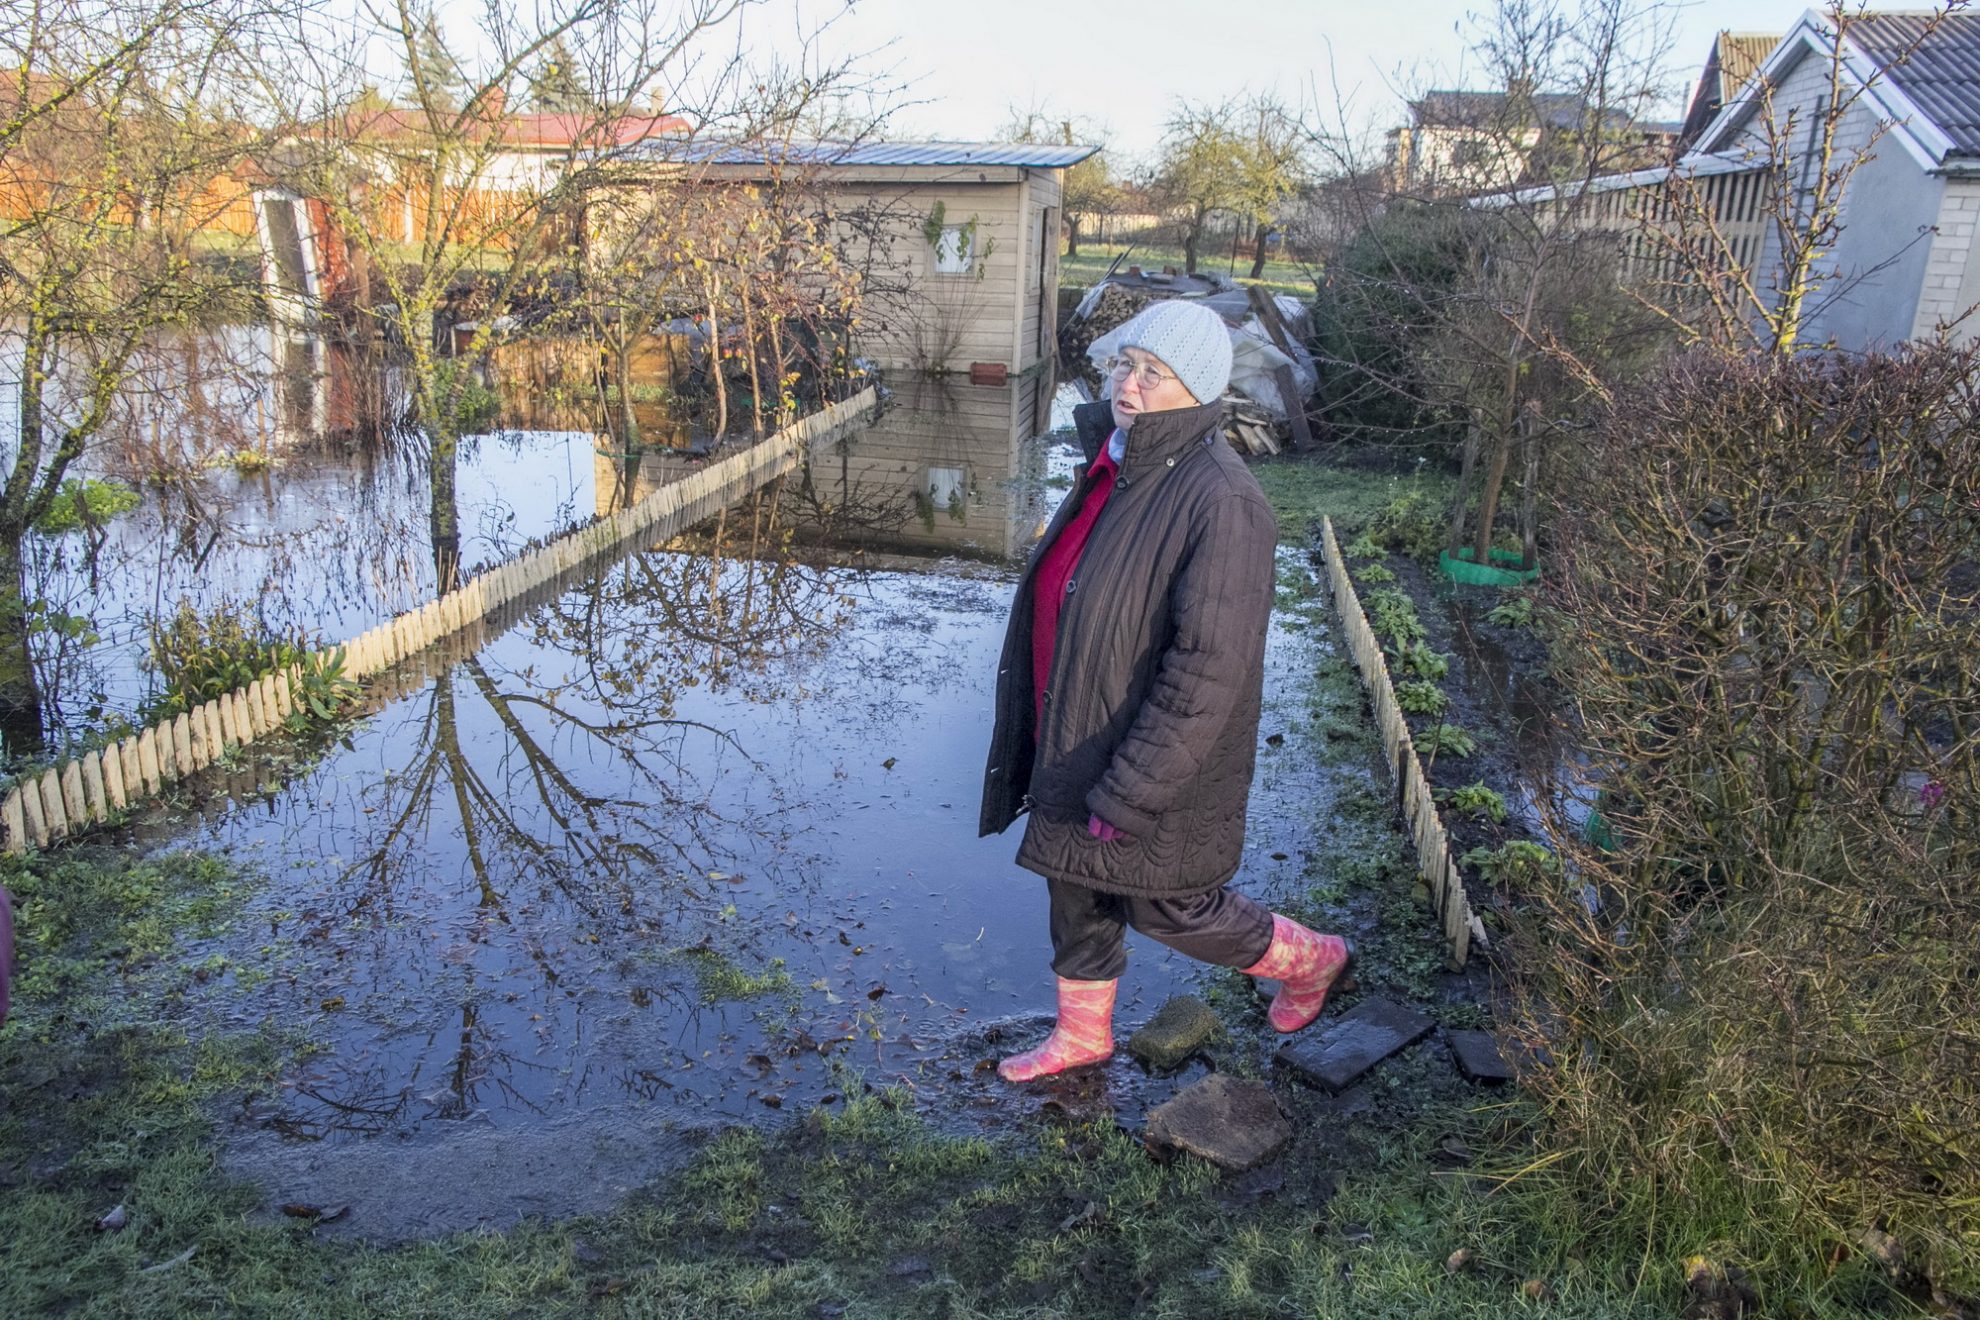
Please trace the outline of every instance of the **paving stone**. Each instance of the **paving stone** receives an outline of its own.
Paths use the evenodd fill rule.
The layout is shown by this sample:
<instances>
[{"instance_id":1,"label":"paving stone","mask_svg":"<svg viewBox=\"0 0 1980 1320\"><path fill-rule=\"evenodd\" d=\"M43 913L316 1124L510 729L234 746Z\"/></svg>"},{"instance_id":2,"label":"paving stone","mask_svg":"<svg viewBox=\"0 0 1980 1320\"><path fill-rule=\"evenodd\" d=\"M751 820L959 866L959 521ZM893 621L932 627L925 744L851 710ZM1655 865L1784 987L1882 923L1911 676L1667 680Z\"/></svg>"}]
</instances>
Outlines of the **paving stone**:
<instances>
[{"instance_id":1,"label":"paving stone","mask_svg":"<svg viewBox=\"0 0 1980 1320\"><path fill-rule=\"evenodd\" d=\"M1449 1042L1452 1055L1460 1072L1474 1082L1497 1084L1512 1080L1516 1074L1503 1055L1496 1039L1488 1032L1480 1030L1462 1030L1449 1033Z\"/></svg>"},{"instance_id":2,"label":"paving stone","mask_svg":"<svg viewBox=\"0 0 1980 1320\"><path fill-rule=\"evenodd\" d=\"M1154 1017L1127 1041L1127 1050L1154 1068L1174 1068L1186 1060L1218 1033L1220 1024L1214 1013L1194 996L1177 996L1166 1002Z\"/></svg>"},{"instance_id":3,"label":"paving stone","mask_svg":"<svg viewBox=\"0 0 1980 1320\"><path fill-rule=\"evenodd\" d=\"M1149 1113L1145 1136L1151 1144L1181 1149L1227 1169L1247 1170L1267 1161L1289 1142L1293 1133L1268 1083L1236 1080L1214 1072Z\"/></svg>"},{"instance_id":4,"label":"paving stone","mask_svg":"<svg viewBox=\"0 0 1980 1320\"><path fill-rule=\"evenodd\" d=\"M1281 1048L1274 1057L1304 1081L1336 1094L1387 1058L1422 1039L1435 1027L1432 1018L1376 996L1361 1001L1316 1040L1293 1043Z\"/></svg>"}]
</instances>

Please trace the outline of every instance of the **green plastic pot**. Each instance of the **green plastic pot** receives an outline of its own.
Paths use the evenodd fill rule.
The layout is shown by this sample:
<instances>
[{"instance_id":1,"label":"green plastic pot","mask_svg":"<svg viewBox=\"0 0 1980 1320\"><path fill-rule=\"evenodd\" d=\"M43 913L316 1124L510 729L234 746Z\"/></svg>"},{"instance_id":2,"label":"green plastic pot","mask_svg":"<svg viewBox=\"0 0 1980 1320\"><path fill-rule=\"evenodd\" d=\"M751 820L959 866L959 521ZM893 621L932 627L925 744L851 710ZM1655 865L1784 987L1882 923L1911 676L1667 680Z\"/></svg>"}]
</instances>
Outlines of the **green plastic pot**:
<instances>
[{"instance_id":1,"label":"green plastic pot","mask_svg":"<svg viewBox=\"0 0 1980 1320\"><path fill-rule=\"evenodd\" d=\"M1447 551L1440 552L1439 563L1441 570L1454 582L1470 585L1502 587L1517 587L1540 577L1540 568L1522 569L1517 567L1524 558L1520 553L1495 549L1490 551L1490 565L1480 565L1474 562L1469 547L1460 550L1456 559ZM1514 567L1500 567L1508 564Z\"/></svg>"}]
</instances>

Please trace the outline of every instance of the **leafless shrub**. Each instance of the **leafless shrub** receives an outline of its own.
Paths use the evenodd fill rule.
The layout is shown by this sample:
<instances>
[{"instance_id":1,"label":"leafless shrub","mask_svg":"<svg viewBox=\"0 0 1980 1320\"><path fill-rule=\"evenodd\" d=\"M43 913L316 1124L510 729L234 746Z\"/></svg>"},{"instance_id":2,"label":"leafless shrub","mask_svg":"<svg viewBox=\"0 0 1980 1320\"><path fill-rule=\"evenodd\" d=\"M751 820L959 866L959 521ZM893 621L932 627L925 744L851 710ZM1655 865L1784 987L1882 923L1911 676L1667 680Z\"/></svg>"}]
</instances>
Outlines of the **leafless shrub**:
<instances>
[{"instance_id":1,"label":"leafless shrub","mask_svg":"<svg viewBox=\"0 0 1980 1320\"><path fill-rule=\"evenodd\" d=\"M1554 1060L1537 1078L1572 1167L1612 1204L1655 1187L1659 1215L1709 1237L1717 1228L1766 1253L1818 1252L1888 1228L1917 1247L1911 1258L1944 1287L1972 1292L1980 1273L1980 773L1980 351L1935 343L1875 357L1691 354L1616 400L1570 474L1575 506L1561 511L1555 602L1575 627L1561 639L1560 666L1600 788L1607 849L1562 835L1568 880L1535 894L1518 939L1530 1035Z\"/></svg>"}]
</instances>

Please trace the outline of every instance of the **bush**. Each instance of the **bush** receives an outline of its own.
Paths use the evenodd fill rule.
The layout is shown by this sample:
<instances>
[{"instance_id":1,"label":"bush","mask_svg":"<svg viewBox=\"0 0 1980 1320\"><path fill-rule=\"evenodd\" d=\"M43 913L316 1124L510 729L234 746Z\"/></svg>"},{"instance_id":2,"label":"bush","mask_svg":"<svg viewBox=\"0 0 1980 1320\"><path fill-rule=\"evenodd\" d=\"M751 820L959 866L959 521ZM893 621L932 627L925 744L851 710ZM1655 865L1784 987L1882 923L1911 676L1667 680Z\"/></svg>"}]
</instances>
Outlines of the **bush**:
<instances>
[{"instance_id":1,"label":"bush","mask_svg":"<svg viewBox=\"0 0 1980 1320\"><path fill-rule=\"evenodd\" d=\"M1352 239L1330 265L1314 309L1314 349L1321 366L1319 408L1340 433L1357 442L1451 444L1444 417L1424 402L1431 394L1422 372L1418 344L1437 304L1460 282L1470 262L1465 233L1467 218L1463 207L1404 204L1389 208Z\"/></svg>"},{"instance_id":2,"label":"bush","mask_svg":"<svg viewBox=\"0 0 1980 1320\"><path fill-rule=\"evenodd\" d=\"M295 669L299 673L291 722L306 724L312 719L328 720L357 692L357 685L344 676L344 649L316 653L310 640L300 629L288 635L272 634L238 603L223 602L203 616L183 598L168 621L152 627L151 662L163 681L163 692L153 700L147 713L151 718L175 716L282 669Z\"/></svg>"},{"instance_id":3,"label":"bush","mask_svg":"<svg viewBox=\"0 0 1980 1320\"><path fill-rule=\"evenodd\" d=\"M1439 680L1448 673L1449 659L1422 642L1414 642L1407 645L1385 647L1392 671L1413 674L1425 680Z\"/></svg>"},{"instance_id":4,"label":"bush","mask_svg":"<svg viewBox=\"0 0 1980 1320\"><path fill-rule=\"evenodd\" d=\"M57 535L78 529L86 521L93 525L100 525L119 515L136 509L141 501L138 492L122 483L107 480L70 478L62 482L47 508L34 524L37 531L47 535Z\"/></svg>"},{"instance_id":5,"label":"bush","mask_svg":"<svg viewBox=\"0 0 1980 1320\"><path fill-rule=\"evenodd\" d=\"M1528 627L1534 622L1535 606L1531 596L1519 595L1496 606L1486 613L1486 620L1495 625L1507 627Z\"/></svg>"},{"instance_id":6,"label":"bush","mask_svg":"<svg viewBox=\"0 0 1980 1320\"><path fill-rule=\"evenodd\" d=\"M1658 1219L1789 1269L1852 1253L1868 1231L1895 1235L1912 1270L1953 1294L1980 1288L1980 797L1980 356L1938 344L1886 356L1686 357L1620 399L1595 431L1559 526L1568 564L1551 602L1569 619L1558 662L1603 799L1611 850L1578 841L1566 820L1554 832L1586 887L1556 887L1519 925L1528 1036L1560 1062L1538 1076L1568 1173L1598 1206L1655 1204Z\"/></svg>"},{"instance_id":7,"label":"bush","mask_svg":"<svg viewBox=\"0 0 1980 1320\"><path fill-rule=\"evenodd\" d=\"M1407 593L1398 589L1384 588L1368 592L1363 602L1373 629L1378 636L1384 636L1401 648L1425 640L1428 634L1419 618L1413 601Z\"/></svg>"},{"instance_id":8,"label":"bush","mask_svg":"<svg viewBox=\"0 0 1980 1320\"><path fill-rule=\"evenodd\" d=\"M1514 840L1495 848L1475 848L1465 853L1459 860L1477 870L1482 878L1490 883L1527 890L1561 871L1559 859L1546 847L1528 840Z\"/></svg>"},{"instance_id":9,"label":"bush","mask_svg":"<svg viewBox=\"0 0 1980 1320\"><path fill-rule=\"evenodd\" d=\"M1403 492L1373 519L1366 534L1369 539L1387 549L1421 560L1434 560L1442 549L1446 532L1447 509L1426 490L1412 489Z\"/></svg>"}]
</instances>

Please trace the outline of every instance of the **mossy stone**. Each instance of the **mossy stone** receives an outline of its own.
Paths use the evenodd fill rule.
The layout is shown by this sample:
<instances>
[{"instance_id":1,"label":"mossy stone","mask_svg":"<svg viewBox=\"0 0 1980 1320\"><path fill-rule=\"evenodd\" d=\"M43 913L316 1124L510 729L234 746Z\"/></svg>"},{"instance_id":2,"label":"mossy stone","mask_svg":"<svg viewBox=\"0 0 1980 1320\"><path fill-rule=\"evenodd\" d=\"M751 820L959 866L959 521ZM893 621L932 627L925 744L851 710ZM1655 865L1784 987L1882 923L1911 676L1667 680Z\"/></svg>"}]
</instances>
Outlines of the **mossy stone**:
<instances>
[{"instance_id":1,"label":"mossy stone","mask_svg":"<svg viewBox=\"0 0 1980 1320\"><path fill-rule=\"evenodd\" d=\"M1192 996L1178 996L1167 1001L1153 1018L1133 1035L1126 1044L1129 1052L1150 1066L1157 1068L1172 1068L1181 1064L1219 1033L1220 1023L1214 1013L1200 1000Z\"/></svg>"}]
</instances>

